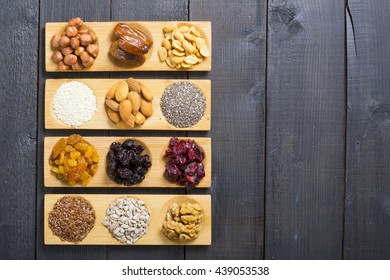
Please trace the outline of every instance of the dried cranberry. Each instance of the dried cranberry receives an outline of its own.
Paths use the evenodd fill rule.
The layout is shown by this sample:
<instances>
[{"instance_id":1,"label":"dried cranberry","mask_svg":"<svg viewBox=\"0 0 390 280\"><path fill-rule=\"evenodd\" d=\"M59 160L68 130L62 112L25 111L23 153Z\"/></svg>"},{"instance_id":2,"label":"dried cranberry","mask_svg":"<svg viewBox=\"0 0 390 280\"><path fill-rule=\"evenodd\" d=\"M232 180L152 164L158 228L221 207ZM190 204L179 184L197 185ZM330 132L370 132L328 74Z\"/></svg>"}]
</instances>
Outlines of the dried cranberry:
<instances>
[{"instance_id":1,"label":"dried cranberry","mask_svg":"<svg viewBox=\"0 0 390 280\"><path fill-rule=\"evenodd\" d=\"M203 149L197 145L195 141L191 139L186 140L179 140L173 137L170 140L168 147L165 152L164 157L168 161L166 162L165 177L170 181L185 186L187 190L193 189L205 175L204 166L202 162L205 157Z\"/></svg>"}]
</instances>

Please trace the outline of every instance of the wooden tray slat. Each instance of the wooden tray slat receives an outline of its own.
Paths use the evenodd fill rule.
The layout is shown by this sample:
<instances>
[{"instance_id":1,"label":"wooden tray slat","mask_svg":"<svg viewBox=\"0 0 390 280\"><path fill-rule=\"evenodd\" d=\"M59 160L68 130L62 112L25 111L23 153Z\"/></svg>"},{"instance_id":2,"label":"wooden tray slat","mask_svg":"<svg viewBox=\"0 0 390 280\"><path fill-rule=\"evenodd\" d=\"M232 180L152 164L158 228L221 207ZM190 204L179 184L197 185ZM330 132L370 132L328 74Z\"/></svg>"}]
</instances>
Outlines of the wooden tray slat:
<instances>
[{"instance_id":1,"label":"wooden tray slat","mask_svg":"<svg viewBox=\"0 0 390 280\"><path fill-rule=\"evenodd\" d=\"M143 65L130 68L121 66L113 59L109 53L109 49L111 45L114 28L118 22L86 22L85 24L93 30L98 37L99 49L99 54L95 61L94 65L90 68L81 70L81 72L116 71L178 71L177 69L168 67L165 62L160 61L157 53L158 49L162 42L163 38L163 27L175 22L153 21L147 22L123 22L129 24L133 23L141 25L149 30L153 38L153 45L147 55L147 59ZM45 60L47 72L64 72L59 70L57 65L51 58L53 51L51 44L51 39L53 35L62 33L67 24L64 22L48 22L45 28ZM211 45L211 22L192 21L190 22L176 22L183 24L190 24L195 25L202 34L210 51L210 56L192 69L184 69L179 71L211 71ZM66 72L77 71L72 70Z\"/></svg>"},{"instance_id":2,"label":"wooden tray slat","mask_svg":"<svg viewBox=\"0 0 390 280\"><path fill-rule=\"evenodd\" d=\"M75 194L85 198L91 203L95 210L96 218L94 227L84 240L77 244L65 241L61 241L59 237L54 236L48 225L48 214L52 209L57 200L66 195L64 194L46 194L44 206L44 243L47 245L126 245L116 240L102 223L103 220L106 215L106 210L110 202L124 196L134 197L144 201L150 212L150 222L148 230L142 238L132 245L210 245L212 240L211 221L211 196L209 195L142 195L117 195ZM204 219L201 225L201 230L198 238L192 241L185 243L174 242L165 237L161 232L161 226L165 218L167 210L170 204L174 202L183 202L196 200L203 207L204 215Z\"/></svg>"},{"instance_id":3,"label":"wooden tray slat","mask_svg":"<svg viewBox=\"0 0 390 280\"><path fill-rule=\"evenodd\" d=\"M50 171L49 158L55 143L62 137L45 137L44 142L44 183L45 187L69 187L73 188L82 187L121 187L125 188L144 187L156 187L183 188L183 187L170 182L164 178L165 162L163 155L170 139L169 137L145 137L141 138L135 137L82 137L95 147L100 157L99 167L97 172L88 185L84 186L78 185L74 186L66 185L55 177ZM145 178L140 184L129 187L117 184L109 178L106 172L106 156L109 150L111 143L117 141L121 141L130 138L144 144L151 159L152 164L145 176ZM206 176L200 182L197 188L209 188L211 185L211 138L190 138L195 140L205 151L205 155L204 164Z\"/></svg>"},{"instance_id":4,"label":"wooden tray slat","mask_svg":"<svg viewBox=\"0 0 390 280\"><path fill-rule=\"evenodd\" d=\"M153 103L153 115L147 119L142 126L137 126L133 128L129 128L129 130L186 130L209 131L211 126L211 80L170 80L148 79L136 79L154 95ZM162 113L160 105L160 101L166 87L178 81L185 81L194 83L202 90L206 99L206 110L204 115L198 123L192 127L186 128L177 128L168 123ZM115 84L125 79L47 79L45 85L45 129L75 129L62 123L55 115L52 104L54 96L57 90L63 82L78 81L84 83L93 91L96 97L97 106L97 110L91 120L78 128L81 129L90 129L101 130L105 129L114 130L120 130L107 116L105 108L105 96L108 90Z\"/></svg>"}]
</instances>

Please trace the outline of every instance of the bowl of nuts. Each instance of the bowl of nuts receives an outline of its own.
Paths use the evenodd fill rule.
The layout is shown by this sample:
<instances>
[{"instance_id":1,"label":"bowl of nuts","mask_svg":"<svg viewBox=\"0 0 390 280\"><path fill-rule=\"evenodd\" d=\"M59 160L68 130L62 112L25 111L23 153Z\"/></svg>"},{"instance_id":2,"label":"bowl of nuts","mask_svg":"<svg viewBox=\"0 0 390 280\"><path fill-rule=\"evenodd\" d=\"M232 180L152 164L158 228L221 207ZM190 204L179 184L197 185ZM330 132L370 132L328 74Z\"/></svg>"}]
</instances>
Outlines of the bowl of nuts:
<instances>
[{"instance_id":1,"label":"bowl of nuts","mask_svg":"<svg viewBox=\"0 0 390 280\"><path fill-rule=\"evenodd\" d=\"M193 69L196 65L201 63L211 55L209 43L206 35L203 30L196 26L188 23L173 23L163 27L163 32L164 38L158 50L158 55L161 62L165 62L168 67L183 70Z\"/></svg>"},{"instance_id":2,"label":"bowl of nuts","mask_svg":"<svg viewBox=\"0 0 390 280\"><path fill-rule=\"evenodd\" d=\"M61 30L51 38L51 47L53 51L52 58L53 61L58 64L58 68L62 71L71 70L79 71L88 68L92 67L93 64L98 55L99 51L98 37L94 31L86 25L80 17L75 17L68 21L68 25Z\"/></svg>"}]
</instances>

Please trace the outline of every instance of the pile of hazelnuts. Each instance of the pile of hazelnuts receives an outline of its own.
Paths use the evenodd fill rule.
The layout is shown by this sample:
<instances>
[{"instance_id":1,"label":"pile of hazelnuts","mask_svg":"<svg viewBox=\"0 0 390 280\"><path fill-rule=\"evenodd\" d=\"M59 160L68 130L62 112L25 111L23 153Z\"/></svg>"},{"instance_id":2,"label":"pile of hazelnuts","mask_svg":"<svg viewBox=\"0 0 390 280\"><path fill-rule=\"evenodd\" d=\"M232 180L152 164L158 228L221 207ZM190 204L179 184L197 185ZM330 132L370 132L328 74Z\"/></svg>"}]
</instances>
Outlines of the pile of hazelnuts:
<instances>
[{"instance_id":1,"label":"pile of hazelnuts","mask_svg":"<svg viewBox=\"0 0 390 280\"><path fill-rule=\"evenodd\" d=\"M53 61L57 63L60 70L80 70L91 67L94 63L94 61L98 54L99 48L97 43L98 39L95 33L90 30L87 26L83 25L83 20L79 17L70 19L64 33L60 35L57 34L52 37L51 41L51 45L55 50L52 56Z\"/></svg>"}]
</instances>

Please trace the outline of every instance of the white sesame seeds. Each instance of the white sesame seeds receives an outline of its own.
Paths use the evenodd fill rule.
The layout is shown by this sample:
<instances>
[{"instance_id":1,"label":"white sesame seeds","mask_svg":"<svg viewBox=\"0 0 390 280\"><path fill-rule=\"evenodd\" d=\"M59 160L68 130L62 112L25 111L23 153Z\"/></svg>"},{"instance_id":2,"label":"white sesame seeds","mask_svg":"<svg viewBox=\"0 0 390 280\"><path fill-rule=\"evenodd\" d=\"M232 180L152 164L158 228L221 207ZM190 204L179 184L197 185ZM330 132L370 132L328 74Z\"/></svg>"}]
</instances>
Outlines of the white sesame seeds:
<instances>
[{"instance_id":1,"label":"white sesame seeds","mask_svg":"<svg viewBox=\"0 0 390 280\"><path fill-rule=\"evenodd\" d=\"M96 97L91 89L86 85L80 82L74 81L69 82L64 82L57 90L53 100L53 109L56 116L60 121L69 126L78 128L77 127L82 125L88 121L92 118L96 110Z\"/></svg>"}]
</instances>

